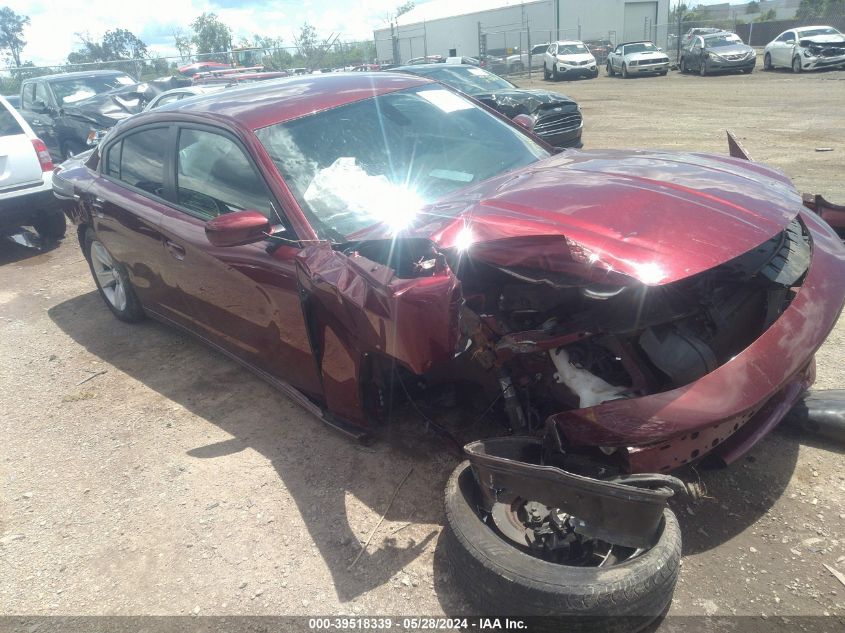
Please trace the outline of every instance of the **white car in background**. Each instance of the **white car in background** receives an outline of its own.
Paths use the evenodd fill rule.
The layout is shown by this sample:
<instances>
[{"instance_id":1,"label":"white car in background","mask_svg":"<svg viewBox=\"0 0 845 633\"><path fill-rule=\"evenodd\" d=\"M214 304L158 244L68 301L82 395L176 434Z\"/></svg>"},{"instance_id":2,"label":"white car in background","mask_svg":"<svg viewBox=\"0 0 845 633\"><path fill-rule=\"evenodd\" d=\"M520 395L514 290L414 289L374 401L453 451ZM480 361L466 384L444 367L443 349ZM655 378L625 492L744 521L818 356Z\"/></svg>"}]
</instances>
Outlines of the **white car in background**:
<instances>
[{"instance_id":1,"label":"white car in background","mask_svg":"<svg viewBox=\"0 0 845 633\"><path fill-rule=\"evenodd\" d=\"M65 217L52 190L52 176L53 164L46 145L34 133L29 125L4 97L0 97L0 233L8 233L22 226L32 226L43 239L57 240L65 236L66 229Z\"/></svg>"},{"instance_id":2,"label":"white car in background","mask_svg":"<svg viewBox=\"0 0 845 633\"><path fill-rule=\"evenodd\" d=\"M564 77L574 77L583 76L594 78L598 75L597 63L595 58L583 42L574 40L551 42L544 55L543 68L544 79L557 80Z\"/></svg>"},{"instance_id":3,"label":"white car in background","mask_svg":"<svg viewBox=\"0 0 845 633\"><path fill-rule=\"evenodd\" d=\"M836 66L845 66L845 35L833 27L827 26L807 26L787 30L765 46L763 70L770 70L777 67L790 67L797 73L807 70Z\"/></svg>"},{"instance_id":4,"label":"white car in background","mask_svg":"<svg viewBox=\"0 0 845 633\"><path fill-rule=\"evenodd\" d=\"M144 107L144 111L151 110L189 97L218 92L228 87L224 84L210 84L208 85L200 85L177 88L163 92L155 97Z\"/></svg>"},{"instance_id":5,"label":"white car in background","mask_svg":"<svg viewBox=\"0 0 845 633\"><path fill-rule=\"evenodd\" d=\"M608 55L606 65L607 75L612 76L619 74L625 79L634 74L657 74L665 76L669 69L669 58L663 50L650 41L639 41L620 44Z\"/></svg>"}]
</instances>

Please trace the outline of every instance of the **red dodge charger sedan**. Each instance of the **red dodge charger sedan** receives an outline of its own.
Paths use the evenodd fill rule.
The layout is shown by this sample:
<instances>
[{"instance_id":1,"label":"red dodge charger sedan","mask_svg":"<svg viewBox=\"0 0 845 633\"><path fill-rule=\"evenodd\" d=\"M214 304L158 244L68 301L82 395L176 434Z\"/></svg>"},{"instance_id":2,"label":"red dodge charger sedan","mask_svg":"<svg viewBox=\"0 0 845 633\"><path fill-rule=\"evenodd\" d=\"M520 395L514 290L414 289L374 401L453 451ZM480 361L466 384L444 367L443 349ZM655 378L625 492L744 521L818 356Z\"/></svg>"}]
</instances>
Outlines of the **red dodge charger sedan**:
<instances>
[{"instance_id":1,"label":"red dodge charger sedan","mask_svg":"<svg viewBox=\"0 0 845 633\"><path fill-rule=\"evenodd\" d=\"M656 151L556 151L522 128L463 94L423 78L384 72L293 77L193 98L133 117L110 132L96 150L59 168L54 180L106 305L120 320L135 321L147 315L184 329L260 374L325 422L354 436L377 434L397 398L443 407L479 402L472 424L456 430L430 420L442 433L463 436L467 461L456 469L447 487L445 545L464 590L479 604L495 611L583 618L602 616L652 619L668 605L678 573L681 531L665 501L686 486L669 472L706 457L730 463L776 425L814 378L814 354L838 319L845 297L845 251L833 230L806 208L786 176L738 157Z\"/></svg>"}]
</instances>

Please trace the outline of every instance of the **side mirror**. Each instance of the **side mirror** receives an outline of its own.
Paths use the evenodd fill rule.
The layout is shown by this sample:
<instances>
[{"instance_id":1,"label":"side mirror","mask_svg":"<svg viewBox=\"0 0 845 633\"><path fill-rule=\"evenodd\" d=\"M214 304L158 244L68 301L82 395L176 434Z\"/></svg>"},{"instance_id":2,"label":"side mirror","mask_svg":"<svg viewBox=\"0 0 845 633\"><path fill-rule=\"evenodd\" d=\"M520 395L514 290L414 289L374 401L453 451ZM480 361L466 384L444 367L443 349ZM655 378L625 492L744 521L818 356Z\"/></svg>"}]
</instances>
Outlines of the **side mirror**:
<instances>
[{"instance_id":1,"label":"side mirror","mask_svg":"<svg viewBox=\"0 0 845 633\"><path fill-rule=\"evenodd\" d=\"M522 127L529 131L532 131L535 123L534 118L526 114L517 114L513 119L514 122L521 127Z\"/></svg>"},{"instance_id":2,"label":"side mirror","mask_svg":"<svg viewBox=\"0 0 845 633\"><path fill-rule=\"evenodd\" d=\"M243 210L221 215L205 223L205 230L207 238L212 245L220 247L238 246L257 242L263 239L271 229L270 221L262 213L252 210Z\"/></svg>"},{"instance_id":3,"label":"side mirror","mask_svg":"<svg viewBox=\"0 0 845 633\"><path fill-rule=\"evenodd\" d=\"M30 107L31 111L41 114L45 114L49 112L49 109L46 103L43 100L37 99L33 101Z\"/></svg>"}]
</instances>

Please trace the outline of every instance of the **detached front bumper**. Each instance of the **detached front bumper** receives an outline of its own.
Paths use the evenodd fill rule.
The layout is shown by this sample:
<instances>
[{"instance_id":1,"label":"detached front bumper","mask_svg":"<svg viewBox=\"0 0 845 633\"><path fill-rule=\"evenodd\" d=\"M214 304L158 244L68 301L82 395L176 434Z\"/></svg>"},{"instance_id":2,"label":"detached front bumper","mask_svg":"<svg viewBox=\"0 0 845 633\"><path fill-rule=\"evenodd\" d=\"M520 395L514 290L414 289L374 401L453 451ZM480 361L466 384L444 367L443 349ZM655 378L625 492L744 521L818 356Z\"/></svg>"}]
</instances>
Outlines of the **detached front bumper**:
<instances>
[{"instance_id":1,"label":"detached front bumper","mask_svg":"<svg viewBox=\"0 0 845 633\"><path fill-rule=\"evenodd\" d=\"M618 447L626 455L629 472L667 472L712 452L728 463L740 457L780 421L801 394L814 380L814 355L836 323L845 301L845 250L839 237L820 219L810 212L801 210L801 217L811 234L813 242L812 261L801 289L785 311L770 328L732 360L694 382L680 388L639 398L609 401L594 407L558 413L550 417L572 446Z\"/></svg>"},{"instance_id":2,"label":"detached front bumper","mask_svg":"<svg viewBox=\"0 0 845 633\"><path fill-rule=\"evenodd\" d=\"M801 54L802 69L811 70L822 68L838 66L845 66L845 55L833 56L829 57L825 56L814 56L808 57Z\"/></svg>"}]
</instances>

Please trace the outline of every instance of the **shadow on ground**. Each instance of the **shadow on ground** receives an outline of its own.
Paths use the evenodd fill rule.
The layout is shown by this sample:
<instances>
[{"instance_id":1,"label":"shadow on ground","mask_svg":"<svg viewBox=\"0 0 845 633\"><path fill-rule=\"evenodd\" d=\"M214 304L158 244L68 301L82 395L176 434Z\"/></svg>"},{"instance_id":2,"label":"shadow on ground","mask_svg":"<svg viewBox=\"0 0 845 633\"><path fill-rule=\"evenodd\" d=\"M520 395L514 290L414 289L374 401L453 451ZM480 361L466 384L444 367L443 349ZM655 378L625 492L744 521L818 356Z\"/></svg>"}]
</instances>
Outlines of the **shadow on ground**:
<instances>
[{"instance_id":1,"label":"shadow on ground","mask_svg":"<svg viewBox=\"0 0 845 633\"><path fill-rule=\"evenodd\" d=\"M372 448L359 445L313 419L266 384L233 362L185 335L151 321L131 326L115 320L93 291L50 308L49 315L59 328L97 357L231 435L232 439L193 448L187 455L197 459L212 459L251 448L268 459L301 513L311 537L330 571L340 600L344 602L383 584L436 543L437 529L403 547L379 537L351 571L347 567L358 551L359 532L354 532L348 521L346 499L348 492L380 516L403 475L413 466L415 470L385 518L389 521L411 521L416 524L442 524L442 489L457 460L442 440L427 435L409 422L410 434L395 429ZM709 496L696 504L679 498L672 505L683 527L685 555L716 548L754 524L783 493L795 469L800 439L795 432L771 434L743 460L727 469L680 472L684 479L700 478ZM473 612L451 580L442 547L437 539L433 558L435 591L446 614Z\"/></svg>"},{"instance_id":2,"label":"shadow on ground","mask_svg":"<svg viewBox=\"0 0 845 633\"><path fill-rule=\"evenodd\" d=\"M0 236L0 265L4 265L17 262L24 263L30 258L49 252L57 248L62 242L55 240L42 240L35 232L22 228L12 233L6 233Z\"/></svg>"}]
</instances>

